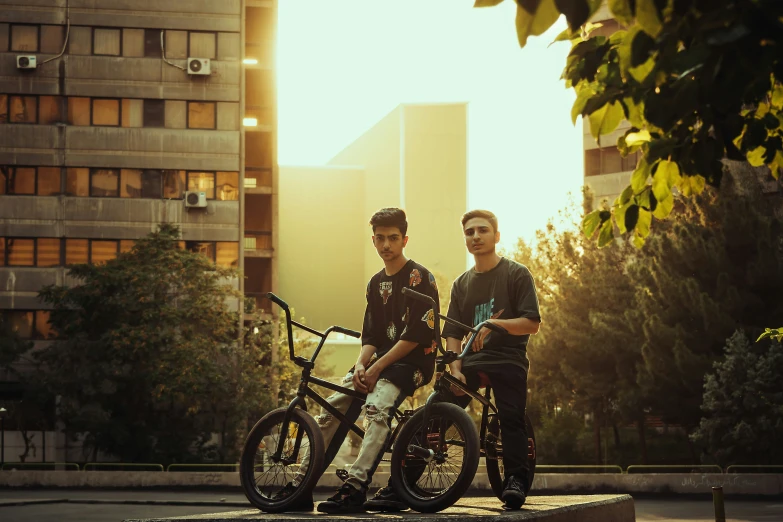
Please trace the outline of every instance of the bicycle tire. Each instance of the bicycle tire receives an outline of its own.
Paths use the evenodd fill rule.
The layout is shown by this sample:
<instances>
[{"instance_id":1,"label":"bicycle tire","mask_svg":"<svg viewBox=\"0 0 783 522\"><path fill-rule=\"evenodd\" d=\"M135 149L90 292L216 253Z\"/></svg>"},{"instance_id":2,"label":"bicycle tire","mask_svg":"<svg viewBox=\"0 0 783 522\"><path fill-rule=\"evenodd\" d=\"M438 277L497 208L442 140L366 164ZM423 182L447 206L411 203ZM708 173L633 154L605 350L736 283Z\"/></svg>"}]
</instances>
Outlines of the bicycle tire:
<instances>
[{"instance_id":1,"label":"bicycle tire","mask_svg":"<svg viewBox=\"0 0 783 522\"><path fill-rule=\"evenodd\" d=\"M439 512L451 506L461 498L472 482L478 467L480 452L479 436L475 424L468 414L459 406L448 403L437 403L429 406L429 425L435 427L435 421L439 421L437 425L447 433L453 426L462 438L462 444L450 442L450 447L464 447L463 457L456 479L448 488L436 494L428 491L419 484L409 484L406 462L415 469L419 469L423 466L431 470L434 466L444 466L433 461L424 465L425 461L408 453L408 446L419 441L421 437L424 411L420 410L409 419L398 435L393 448L391 462L391 474L392 486L403 502L416 511L428 513ZM453 464L448 464L450 470L456 469ZM427 434L438 434L428 429ZM417 477L418 482L420 474L414 473Z\"/></svg>"},{"instance_id":2,"label":"bicycle tire","mask_svg":"<svg viewBox=\"0 0 783 522\"><path fill-rule=\"evenodd\" d=\"M276 501L271 494L267 496L259 489L255 474L257 465L256 458L264 438L278 426L282 424L287 408L280 408L270 412L257 422L248 435L240 458L240 481L245 494L250 503L260 510L271 513L283 512L296 503L306 494L310 494L317 483L323 470L324 454L324 444L320 429L314 419L306 412L298 408L293 409L289 427L289 438L291 434L290 429L292 423L304 430L304 436L307 436L310 449L310 464L304 478L295 492L281 501ZM283 476L283 481L293 477L298 469L298 465L294 464L297 469L290 472L284 471ZM275 484L270 487L270 493L273 489L280 488L285 484ZM273 446L277 444L276 440L272 439ZM282 463L274 463L274 467ZM274 474L276 480L279 474ZM303 451L302 445L299 452Z\"/></svg>"},{"instance_id":3,"label":"bicycle tire","mask_svg":"<svg viewBox=\"0 0 783 522\"><path fill-rule=\"evenodd\" d=\"M486 461L486 471L491 488L493 492L501 501L504 483L504 472L501 468L502 464L502 455L498 457L498 453L497 446L495 441L499 441L502 445L498 416L493 415L487 427L487 435L484 442ZM525 421L528 438L528 472L527 493L532 487L535 474L536 460L536 455L535 434L531 423L529 417L525 414Z\"/></svg>"}]
</instances>

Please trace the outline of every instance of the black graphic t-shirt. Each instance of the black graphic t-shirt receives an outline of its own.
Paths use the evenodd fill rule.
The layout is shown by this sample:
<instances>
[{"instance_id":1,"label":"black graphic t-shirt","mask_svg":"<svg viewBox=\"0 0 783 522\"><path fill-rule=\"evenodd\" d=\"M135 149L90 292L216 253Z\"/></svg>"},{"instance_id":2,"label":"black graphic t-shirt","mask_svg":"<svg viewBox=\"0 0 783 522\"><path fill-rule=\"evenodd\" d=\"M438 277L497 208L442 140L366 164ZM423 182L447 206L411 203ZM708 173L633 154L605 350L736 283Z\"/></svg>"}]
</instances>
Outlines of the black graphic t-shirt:
<instances>
[{"instance_id":1,"label":"black graphic t-shirt","mask_svg":"<svg viewBox=\"0 0 783 522\"><path fill-rule=\"evenodd\" d=\"M522 317L537 321L541 321L535 286L531 273L524 265L502 257L500 261L492 270L481 273L472 268L457 278L452 286L448 317L466 324L474 326L490 318L503 319L510 319ZM469 353L463 361L463 368L479 368L498 365L515 365L527 371L529 367L526 349L530 335L517 336L492 332L485 338L483 350ZM461 339L465 337L466 332L458 327L447 323L443 329L443 337Z\"/></svg>"},{"instance_id":2,"label":"black graphic t-shirt","mask_svg":"<svg viewBox=\"0 0 783 522\"><path fill-rule=\"evenodd\" d=\"M388 380L396 385L409 395L417 388L428 383L432 378L436 353L434 326L434 312L429 304L403 296L401 292L403 287L408 287L420 293L431 296L438 303L438 294L434 276L427 269L410 259L395 275L389 277L383 269L372 277L367 288L367 303L362 331L362 344L375 346L377 356L382 357L400 340L417 342L418 346L405 357L385 368L380 377Z\"/></svg>"}]
</instances>

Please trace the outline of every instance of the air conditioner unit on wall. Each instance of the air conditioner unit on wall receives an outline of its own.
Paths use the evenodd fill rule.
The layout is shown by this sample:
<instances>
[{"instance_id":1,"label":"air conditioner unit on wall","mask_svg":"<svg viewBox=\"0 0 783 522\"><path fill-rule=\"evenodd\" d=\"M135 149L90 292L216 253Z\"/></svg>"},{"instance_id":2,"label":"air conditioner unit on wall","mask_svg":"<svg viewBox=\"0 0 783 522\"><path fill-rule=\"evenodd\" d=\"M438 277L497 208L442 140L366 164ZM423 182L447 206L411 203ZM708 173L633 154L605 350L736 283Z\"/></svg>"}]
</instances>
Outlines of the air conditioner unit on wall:
<instances>
[{"instance_id":1,"label":"air conditioner unit on wall","mask_svg":"<svg viewBox=\"0 0 783 522\"><path fill-rule=\"evenodd\" d=\"M17 69L35 69L37 66L37 60L35 55L16 55Z\"/></svg>"},{"instance_id":2,"label":"air conditioner unit on wall","mask_svg":"<svg viewBox=\"0 0 783 522\"><path fill-rule=\"evenodd\" d=\"M205 192L190 191L186 191L184 197L184 203L186 208L207 208L207 200Z\"/></svg>"},{"instance_id":3,"label":"air conditioner unit on wall","mask_svg":"<svg viewBox=\"0 0 783 522\"><path fill-rule=\"evenodd\" d=\"M211 75L211 64L210 59L204 58L188 58L187 63L187 70L188 74L193 75Z\"/></svg>"}]
</instances>

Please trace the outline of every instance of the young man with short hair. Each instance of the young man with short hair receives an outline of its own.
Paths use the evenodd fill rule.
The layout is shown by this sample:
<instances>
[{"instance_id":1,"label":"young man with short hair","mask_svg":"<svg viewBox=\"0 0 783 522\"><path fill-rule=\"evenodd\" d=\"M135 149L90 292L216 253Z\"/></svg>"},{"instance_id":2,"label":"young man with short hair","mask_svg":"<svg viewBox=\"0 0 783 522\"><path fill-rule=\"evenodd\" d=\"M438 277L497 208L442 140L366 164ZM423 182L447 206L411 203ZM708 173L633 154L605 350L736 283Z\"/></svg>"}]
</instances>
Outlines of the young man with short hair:
<instances>
[{"instance_id":1,"label":"young man with short hair","mask_svg":"<svg viewBox=\"0 0 783 522\"><path fill-rule=\"evenodd\" d=\"M526 350L530 335L538 333L541 320L535 286L531 273L524 265L496 254L496 244L501 240L496 216L487 210L476 210L466 213L461 219L467 249L474 257L475 265L456 279L452 286L448 317L464 324L475 326L487 320L506 330L507 334L500 334L483 327L475 339L472 352L463 359L450 363L450 373L474 390L480 386L480 371L489 377L498 411L503 447L503 459L505 478L502 498L507 508L518 509L524 504L528 488L528 453L525 414L529 363ZM465 331L446 322L442 335L447 339L447 350L460 353ZM466 406L470 398L456 388L451 391L456 402Z\"/></svg>"},{"instance_id":2,"label":"young man with short hair","mask_svg":"<svg viewBox=\"0 0 783 522\"><path fill-rule=\"evenodd\" d=\"M368 510L396 510L405 508L392 495L389 486L381 489L365 508L366 492L385 451L391 432L390 422L394 410L417 389L430 381L434 372L436 351L433 310L426 304L403 296L401 291L404 286L439 300L434 276L423 266L405 257L403 251L408 241L406 214L400 208L384 208L375 213L370 221L373 231L372 241L385 267L372 277L367 286L366 296L367 302L362 331L362 347L356 363L343 380L342 386L367 394L365 405L365 434L357 459L347 472L347 478L334 496L319 504L318 511L328 513L354 513ZM317 418L327 450L326 467L330 463L348 429L324 410ZM328 402L352 421L357 419L361 409L361 402L339 392L328 397ZM291 495L308 468L302 466L296 479L282 490L279 495ZM293 509L313 509L311 496Z\"/></svg>"}]
</instances>

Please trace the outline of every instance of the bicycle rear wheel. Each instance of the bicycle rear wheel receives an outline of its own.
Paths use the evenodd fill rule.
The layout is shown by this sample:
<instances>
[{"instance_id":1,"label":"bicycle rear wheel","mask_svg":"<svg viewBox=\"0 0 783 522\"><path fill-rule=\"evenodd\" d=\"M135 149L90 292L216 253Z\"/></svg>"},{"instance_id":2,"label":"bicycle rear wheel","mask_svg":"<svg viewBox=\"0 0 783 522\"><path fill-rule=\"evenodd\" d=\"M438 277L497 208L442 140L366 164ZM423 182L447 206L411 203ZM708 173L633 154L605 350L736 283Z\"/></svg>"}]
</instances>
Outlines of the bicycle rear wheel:
<instances>
[{"instance_id":1,"label":"bicycle rear wheel","mask_svg":"<svg viewBox=\"0 0 783 522\"><path fill-rule=\"evenodd\" d=\"M422 430L424 410L420 410L410 418L400 432L394 444L391 462L391 478L394 489L404 502L413 509L422 512L437 512L449 507L461 498L472 482L478 466L480 442L475 424L468 414L460 407L449 403L437 403L429 406L426 430ZM428 460L408 450L411 446L431 450L434 456Z\"/></svg>"},{"instance_id":2,"label":"bicycle rear wheel","mask_svg":"<svg viewBox=\"0 0 783 522\"><path fill-rule=\"evenodd\" d=\"M486 438L484 442L484 446L486 458L486 467L488 478L493 492L500 500L502 494L505 474L504 470L501 433L498 417L494 414L488 423ZM536 455L535 434L531 423L529 417L525 414L525 421L528 438L528 491L532 488L533 480L535 475L536 459Z\"/></svg>"},{"instance_id":3,"label":"bicycle rear wheel","mask_svg":"<svg viewBox=\"0 0 783 522\"><path fill-rule=\"evenodd\" d=\"M276 452L282 431L284 418L287 408L279 408L267 414L253 427L248 436L240 459L240 481L246 496L252 505L263 511L273 513L285 511L300 500L302 496L311 494L322 472L324 455L324 442L318 425L309 414L298 408L293 409L287 429L280 461L275 462L269 457ZM307 465L307 471L294 492L282 498L279 494L284 487L295 478L301 465Z\"/></svg>"}]
</instances>

